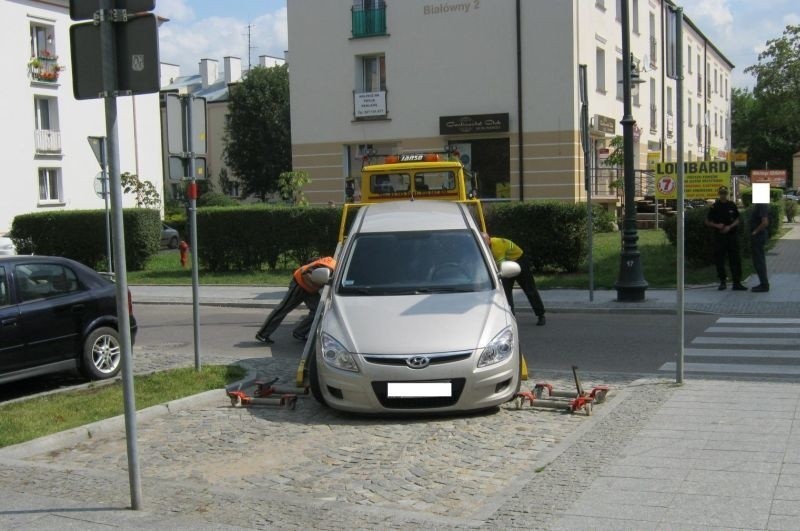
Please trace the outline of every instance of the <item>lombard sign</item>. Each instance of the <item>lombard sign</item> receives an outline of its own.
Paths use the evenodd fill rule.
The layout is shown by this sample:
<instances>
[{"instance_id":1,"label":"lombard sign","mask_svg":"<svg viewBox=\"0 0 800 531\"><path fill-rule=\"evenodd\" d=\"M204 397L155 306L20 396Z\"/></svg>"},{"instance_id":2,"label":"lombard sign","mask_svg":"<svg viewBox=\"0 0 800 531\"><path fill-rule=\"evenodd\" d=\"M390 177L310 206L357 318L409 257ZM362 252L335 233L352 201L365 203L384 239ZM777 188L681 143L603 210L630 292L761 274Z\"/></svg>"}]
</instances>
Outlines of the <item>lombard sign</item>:
<instances>
[{"instance_id":1,"label":"lombard sign","mask_svg":"<svg viewBox=\"0 0 800 531\"><path fill-rule=\"evenodd\" d=\"M469 115L453 116L440 116L439 123L440 135L482 133L505 132L509 132L509 113L500 113L496 114Z\"/></svg>"},{"instance_id":2,"label":"lombard sign","mask_svg":"<svg viewBox=\"0 0 800 531\"><path fill-rule=\"evenodd\" d=\"M386 106L386 91L373 92L354 93L354 112L356 118L360 118L381 117L387 115Z\"/></svg>"},{"instance_id":3,"label":"lombard sign","mask_svg":"<svg viewBox=\"0 0 800 531\"><path fill-rule=\"evenodd\" d=\"M684 162L684 194L686 199L706 199L715 197L720 186L730 187L731 179L731 164L727 161L698 161L698 162ZM660 162L655 164L656 182L656 199L677 199L677 164L672 162Z\"/></svg>"}]
</instances>

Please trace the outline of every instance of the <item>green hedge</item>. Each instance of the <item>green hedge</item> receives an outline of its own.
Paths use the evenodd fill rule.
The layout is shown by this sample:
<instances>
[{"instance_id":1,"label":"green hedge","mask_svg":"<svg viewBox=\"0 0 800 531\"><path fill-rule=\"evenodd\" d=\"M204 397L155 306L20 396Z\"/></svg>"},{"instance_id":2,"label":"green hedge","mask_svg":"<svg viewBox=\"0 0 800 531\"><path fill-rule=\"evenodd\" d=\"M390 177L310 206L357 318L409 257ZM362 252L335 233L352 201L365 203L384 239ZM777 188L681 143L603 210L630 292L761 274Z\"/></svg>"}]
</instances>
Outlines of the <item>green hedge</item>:
<instances>
[{"instance_id":1,"label":"green hedge","mask_svg":"<svg viewBox=\"0 0 800 531\"><path fill-rule=\"evenodd\" d=\"M19 254L35 254L67 257L90 266L105 269L106 249L105 210L74 210L33 213L16 216L12 225L11 236ZM135 208L123 210L127 267L130 271L143 269L147 260L159 250L161 226L160 213L156 210Z\"/></svg>"},{"instance_id":2,"label":"green hedge","mask_svg":"<svg viewBox=\"0 0 800 531\"><path fill-rule=\"evenodd\" d=\"M587 212L585 205L551 202L519 202L493 205L485 211L487 227L491 235L510 239L520 246L529 257L536 271L551 270L578 271L588 253L586 232Z\"/></svg>"},{"instance_id":3,"label":"green hedge","mask_svg":"<svg viewBox=\"0 0 800 531\"><path fill-rule=\"evenodd\" d=\"M203 267L211 271L250 270L260 269L264 263L274 270L280 256L286 254L297 263L305 263L316 255L333 255L337 242L341 209L326 207L288 207L256 205L231 207L211 207L198 209L197 217L198 229L198 255Z\"/></svg>"},{"instance_id":4,"label":"green hedge","mask_svg":"<svg viewBox=\"0 0 800 531\"><path fill-rule=\"evenodd\" d=\"M752 188L742 188L740 192L740 197L742 204L746 206L750 206L752 202ZM784 194L782 189L776 188L770 188L770 202L776 202L782 200Z\"/></svg>"},{"instance_id":5,"label":"green hedge","mask_svg":"<svg viewBox=\"0 0 800 531\"><path fill-rule=\"evenodd\" d=\"M709 206L687 210L684 217L685 245L685 255L688 263L694 266L703 266L714 263L713 252L714 247L713 230L705 226L704 222L708 214ZM752 206L740 210L740 226L738 232L741 254L746 257L750 255L750 239L749 220ZM779 202L770 203L770 222L769 231L772 238L780 232L783 221L783 205ZM664 222L662 227L673 246L677 244L677 216L670 216Z\"/></svg>"}]
</instances>

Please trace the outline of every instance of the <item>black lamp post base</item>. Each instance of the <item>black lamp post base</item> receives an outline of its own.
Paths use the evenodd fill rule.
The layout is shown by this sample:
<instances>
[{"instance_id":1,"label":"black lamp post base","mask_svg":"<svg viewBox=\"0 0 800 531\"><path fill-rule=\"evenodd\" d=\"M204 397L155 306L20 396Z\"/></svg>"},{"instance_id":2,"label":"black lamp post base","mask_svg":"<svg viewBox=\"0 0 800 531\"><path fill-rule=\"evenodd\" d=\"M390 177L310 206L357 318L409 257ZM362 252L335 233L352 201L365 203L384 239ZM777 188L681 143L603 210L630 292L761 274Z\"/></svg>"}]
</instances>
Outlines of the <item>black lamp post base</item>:
<instances>
[{"instance_id":1,"label":"black lamp post base","mask_svg":"<svg viewBox=\"0 0 800 531\"><path fill-rule=\"evenodd\" d=\"M617 292L617 302L643 302L645 299L645 295L647 287L647 284L641 287L627 286L620 286L618 283L614 285Z\"/></svg>"}]
</instances>

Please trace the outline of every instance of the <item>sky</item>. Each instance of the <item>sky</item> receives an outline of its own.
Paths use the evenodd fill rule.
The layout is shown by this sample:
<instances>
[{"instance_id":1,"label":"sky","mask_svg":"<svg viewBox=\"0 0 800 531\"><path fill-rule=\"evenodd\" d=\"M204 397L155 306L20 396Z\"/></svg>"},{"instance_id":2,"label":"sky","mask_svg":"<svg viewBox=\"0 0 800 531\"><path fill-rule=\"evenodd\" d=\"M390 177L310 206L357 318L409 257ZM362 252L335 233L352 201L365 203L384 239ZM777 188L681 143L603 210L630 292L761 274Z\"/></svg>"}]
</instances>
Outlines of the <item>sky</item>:
<instances>
[{"instance_id":1,"label":"sky","mask_svg":"<svg viewBox=\"0 0 800 531\"><path fill-rule=\"evenodd\" d=\"M225 56L241 57L243 66L248 65L247 26L251 25L251 58L255 65L260 54L281 57L287 48L286 0L156 0L156 13L171 20L160 27L160 52L162 61L180 65L182 75L197 73L197 64L202 57L220 60ZM750 88L755 84L752 76L743 72L746 67L755 64L767 40L779 37L787 24L800 24L800 3L796 0L685 0L676 2L704 33L736 67L732 76L733 87Z\"/></svg>"}]
</instances>

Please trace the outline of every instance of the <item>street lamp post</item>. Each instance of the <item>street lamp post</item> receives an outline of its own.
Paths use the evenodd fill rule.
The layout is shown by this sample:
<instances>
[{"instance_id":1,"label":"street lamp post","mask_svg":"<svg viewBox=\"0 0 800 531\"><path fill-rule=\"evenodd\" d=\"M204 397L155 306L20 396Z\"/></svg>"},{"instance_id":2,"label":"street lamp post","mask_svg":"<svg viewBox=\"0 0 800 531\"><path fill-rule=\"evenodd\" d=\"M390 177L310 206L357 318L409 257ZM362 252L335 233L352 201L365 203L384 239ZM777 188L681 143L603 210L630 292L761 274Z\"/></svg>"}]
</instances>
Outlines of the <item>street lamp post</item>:
<instances>
[{"instance_id":1,"label":"street lamp post","mask_svg":"<svg viewBox=\"0 0 800 531\"><path fill-rule=\"evenodd\" d=\"M624 113L621 123L623 130L624 173L624 213L623 232L619 274L615 287L617 291L617 300L621 302L643 302L648 285L644 278L641 263L641 257L637 246L638 236L636 222L634 163L634 130L635 121L632 115L632 66L630 44L629 0L621 0L623 75L623 89Z\"/></svg>"}]
</instances>

